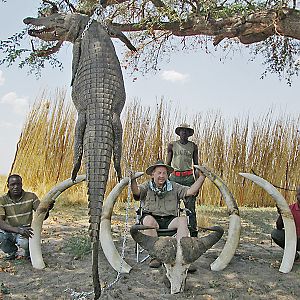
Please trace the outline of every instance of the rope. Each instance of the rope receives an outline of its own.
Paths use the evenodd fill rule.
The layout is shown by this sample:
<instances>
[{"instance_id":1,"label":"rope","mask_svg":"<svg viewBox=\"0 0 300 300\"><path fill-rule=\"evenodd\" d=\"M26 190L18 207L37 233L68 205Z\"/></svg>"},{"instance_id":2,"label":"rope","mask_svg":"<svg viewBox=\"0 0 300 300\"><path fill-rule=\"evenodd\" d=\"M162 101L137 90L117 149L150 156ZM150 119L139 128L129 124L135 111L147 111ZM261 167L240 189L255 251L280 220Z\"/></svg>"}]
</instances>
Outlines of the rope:
<instances>
[{"instance_id":1,"label":"rope","mask_svg":"<svg viewBox=\"0 0 300 300\"><path fill-rule=\"evenodd\" d=\"M90 27L93 21L96 20L107 30L107 25L105 21L103 11L104 13L104 9L101 4L101 0L95 9L83 31L81 35L81 39L83 39L87 31Z\"/></svg>"},{"instance_id":2,"label":"rope","mask_svg":"<svg viewBox=\"0 0 300 300\"><path fill-rule=\"evenodd\" d=\"M281 189L287 191L296 191L296 188L292 189L290 189L279 186L276 185L271 182L270 183L276 188ZM259 177L262 177L260 176L252 169L251 168L251 172L255 175Z\"/></svg>"},{"instance_id":3,"label":"rope","mask_svg":"<svg viewBox=\"0 0 300 300\"><path fill-rule=\"evenodd\" d=\"M63 291L66 292L70 293L70 294L72 298L72 300L85 300L89 298L86 298L92 294L94 293L92 292L77 292L72 289L68 288Z\"/></svg>"}]
</instances>

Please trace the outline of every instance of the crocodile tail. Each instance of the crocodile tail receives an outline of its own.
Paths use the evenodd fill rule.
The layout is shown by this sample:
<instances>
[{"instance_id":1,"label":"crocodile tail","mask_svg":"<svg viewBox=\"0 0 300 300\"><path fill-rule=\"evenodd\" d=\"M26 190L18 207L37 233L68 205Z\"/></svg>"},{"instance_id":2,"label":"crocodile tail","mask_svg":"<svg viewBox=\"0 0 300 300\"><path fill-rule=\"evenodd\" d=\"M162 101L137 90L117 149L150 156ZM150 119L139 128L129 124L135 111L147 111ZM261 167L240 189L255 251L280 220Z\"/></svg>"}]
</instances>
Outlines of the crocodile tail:
<instances>
[{"instance_id":1,"label":"crocodile tail","mask_svg":"<svg viewBox=\"0 0 300 300\"><path fill-rule=\"evenodd\" d=\"M108 178L111 160L113 145L113 133L110 116L108 112L104 113L101 103L93 105L91 109L88 109L87 114L88 118L87 118L84 142L84 147L86 164L87 181L89 208L90 235L93 241L99 241L99 228L105 191Z\"/></svg>"},{"instance_id":2,"label":"crocodile tail","mask_svg":"<svg viewBox=\"0 0 300 300\"><path fill-rule=\"evenodd\" d=\"M89 217L90 227L89 231L92 243L92 273L95 298L93 299L99 299L101 294L101 290L98 267L99 239L100 224L104 197L110 167L113 144L113 131L109 113L103 109L102 103L96 103L87 109L87 119L84 140L84 147L86 163L87 182L89 207Z\"/></svg>"}]
</instances>

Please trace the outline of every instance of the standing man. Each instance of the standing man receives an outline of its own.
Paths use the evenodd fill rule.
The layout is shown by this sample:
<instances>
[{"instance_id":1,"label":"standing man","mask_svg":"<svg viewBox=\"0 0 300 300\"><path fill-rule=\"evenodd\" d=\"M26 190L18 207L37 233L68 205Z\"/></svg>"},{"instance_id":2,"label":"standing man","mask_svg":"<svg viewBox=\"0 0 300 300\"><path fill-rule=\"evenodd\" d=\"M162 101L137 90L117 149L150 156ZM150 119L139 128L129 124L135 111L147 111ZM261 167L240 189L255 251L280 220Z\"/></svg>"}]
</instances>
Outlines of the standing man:
<instances>
[{"instance_id":1,"label":"standing man","mask_svg":"<svg viewBox=\"0 0 300 300\"><path fill-rule=\"evenodd\" d=\"M290 209L293 216L296 228L297 240L297 241L295 260L299 260L300 256L298 252L297 251L300 251L300 186L298 186L296 190L296 202L290 205L289 206ZM272 231L271 236L275 243L284 249L285 245L285 236L284 225L283 220L281 215L280 214L276 222L276 227L277 228Z\"/></svg>"},{"instance_id":2,"label":"standing man","mask_svg":"<svg viewBox=\"0 0 300 300\"><path fill-rule=\"evenodd\" d=\"M36 210L40 202L38 198L34 193L26 192L22 189L22 180L21 176L17 174L14 174L9 176L7 181L8 193L0 197L0 249L7 254L4 260L11 260L15 259L19 248L23 249L24 253L23 257L28 258L30 257L29 248L29 238L33 236L33 231L31 225L33 214L33 210ZM46 214L45 220L50 215Z\"/></svg>"},{"instance_id":3,"label":"standing man","mask_svg":"<svg viewBox=\"0 0 300 300\"><path fill-rule=\"evenodd\" d=\"M179 126L175 129L175 133L179 135L180 139L176 141L169 143L167 150L167 165L171 165L174 169L174 172L170 175L170 180L185 186L190 186L198 179L199 175L199 170L197 169L193 170L193 165L198 165L198 149L197 145L193 142L188 140L190 136L194 135L194 130L189 125L184 123ZM189 216L190 234L193 237L197 237L198 232L197 227L197 222L195 205L196 201L196 195L186 197L185 207L191 211L191 215Z\"/></svg>"}]
</instances>

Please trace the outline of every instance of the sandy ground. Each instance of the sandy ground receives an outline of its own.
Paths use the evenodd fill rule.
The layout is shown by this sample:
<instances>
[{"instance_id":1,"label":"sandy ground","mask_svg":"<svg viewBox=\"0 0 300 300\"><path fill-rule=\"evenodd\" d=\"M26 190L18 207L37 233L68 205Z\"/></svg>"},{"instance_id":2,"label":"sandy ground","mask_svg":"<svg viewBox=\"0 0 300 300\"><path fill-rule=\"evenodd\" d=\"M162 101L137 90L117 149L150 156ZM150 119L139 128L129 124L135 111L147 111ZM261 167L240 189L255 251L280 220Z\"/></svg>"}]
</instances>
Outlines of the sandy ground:
<instances>
[{"instance_id":1,"label":"sandy ground","mask_svg":"<svg viewBox=\"0 0 300 300\"><path fill-rule=\"evenodd\" d=\"M135 263L134 242L129 235L126 244L125 259L133 268L130 274L122 275L119 280L108 289L104 289L101 299L194 299L299 299L300 291L300 264L295 263L291 273L283 274L278 271L281 261L283 252L279 247L271 243L269 234L276 220L276 209L241 209L242 225L241 241L235 255L227 268L219 272L210 271L210 264L218 257L226 240L228 225L228 219L225 209L216 209L201 207L198 216L202 216L209 225L216 224L223 226L225 230L223 238L213 248L209 250L196 261L197 271L193 274L188 274L187 283L185 292L175 295L170 295L170 290L163 284L164 267L153 270L148 267L148 262L140 263ZM31 267L30 261L18 260L11 262L6 262L1 259L4 253L0 253L0 281L1 287L0 300L17 299L43 300L48 299L93 299L91 273L91 253L87 252L82 256L76 252L85 250L80 242L88 241L87 234L88 222L86 209L80 208L69 208L62 213L55 209L49 219L44 223L42 248L45 262L47 266L44 270L36 270ZM106 287L115 280L117 274L110 266L100 252L100 273L102 287ZM121 252L124 226L124 216L120 214L113 217L113 233L117 247ZM130 218L130 223L134 222L133 214ZM75 245L76 251L69 245Z\"/></svg>"}]
</instances>

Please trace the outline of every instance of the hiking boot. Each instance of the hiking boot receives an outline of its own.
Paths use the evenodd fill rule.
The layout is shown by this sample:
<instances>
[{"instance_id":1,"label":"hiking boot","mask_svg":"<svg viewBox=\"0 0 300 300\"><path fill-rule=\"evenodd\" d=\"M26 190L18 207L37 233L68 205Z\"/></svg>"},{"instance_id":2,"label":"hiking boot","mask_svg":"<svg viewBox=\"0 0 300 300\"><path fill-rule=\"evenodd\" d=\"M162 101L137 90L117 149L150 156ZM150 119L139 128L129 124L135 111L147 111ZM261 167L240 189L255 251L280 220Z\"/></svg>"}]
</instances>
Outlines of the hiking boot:
<instances>
[{"instance_id":1,"label":"hiking boot","mask_svg":"<svg viewBox=\"0 0 300 300\"><path fill-rule=\"evenodd\" d=\"M152 258L149 264L149 267L152 268L159 268L162 264L160 261L155 258Z\"/></svg>"},{"instance_id":2,"label":"hiking boot","mask_svg":"<svg viewBox=\"0 0 300 300\"><path fill-rule=\"evenodd\" d=\"M30 260L30 255L17 255L16 258L18 260Z\"/></svg>"},{"instance_id":3,"label":"hiking boot","mask_svg":"<svg viewBox=\"0 0 300 300\"><path fill-rule=\"evenodd\" d=\"M17 253L16 252L12 252L14 253L7 254L7 256L2 259L6 261L15 260L17 256Z\"/></svg>"},{"instance_id":4,"label":"hiking boot","mask_svg":"<svg viewBox=\"0 0 300 300\"><path fill-rule=\"evenodd\" d=\"M198 237L198 230L191 228L189 229L190 233L190 236L193 237Z\"/></svg>"},{"instance_id":5,"label":"hiking boot","mask_svg":"<svg viewBox=\"0 0 300 300\"><path fill-rule=\"evenodd\" d=\"M29 260L30 258L30 254L29 250L25 250L24 253L24 257L23 255L24 259L25 259Z\"/></svg>"},{"instance_id":6,"label":"hiking boot","mask_svg":"<svg viewBox=\"0 0 300 300\"><path fill-rule=\"evenodd\" d=\"M188 269L188 273L193 273L197 271L197 269L195 265L193 264L192 263Z\"/></svg>"}]
</instances>

